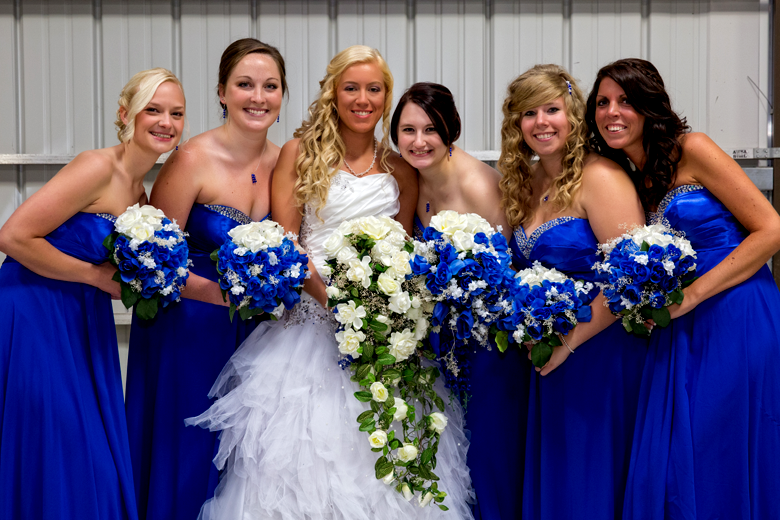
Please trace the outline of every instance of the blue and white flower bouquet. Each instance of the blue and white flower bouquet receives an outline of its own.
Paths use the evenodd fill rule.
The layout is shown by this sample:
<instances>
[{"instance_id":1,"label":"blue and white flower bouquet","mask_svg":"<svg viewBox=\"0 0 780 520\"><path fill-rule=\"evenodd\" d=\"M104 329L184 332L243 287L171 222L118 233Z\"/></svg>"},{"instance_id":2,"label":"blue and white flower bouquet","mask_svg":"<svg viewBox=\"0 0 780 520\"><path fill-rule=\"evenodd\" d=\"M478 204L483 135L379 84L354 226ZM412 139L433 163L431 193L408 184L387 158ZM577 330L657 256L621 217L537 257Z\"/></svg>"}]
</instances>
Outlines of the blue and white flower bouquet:
<instances>
[{"instance_id":1,"label":"blue and white flower bouquet","mask_svg":"<svg viewBox=\"0 0 780 520\"><path fill-rule=\"evenodd\" d=\"M134 204L116 219L113 233L106 237L103 244L109 251L109 261L119 269L112 279L120 283L122 303L129 309L135 305L137 316L142 319L150 319L155 316L160 303L164 307L174 301L178 301L189 274L188 267L192 264L188 257L188 247L184 234L177 224L166 218L162 211L150 205Z\"/></svg>"},{"instance_id":2,"label":"blue and white flower bouquet","mask_svg":"<svg viewBox=\"0 0 780 520\"><path fill-rule=\"evenodd\" d=\"M640 335L649 335L650 331L645 325L646 320L651 319L659 326L664 327L670 323L670 315L667 307L674 303L680 304L683 300L683 288L696 280L696 254L688 240L660 223L636 228L598 248L604 260L593 265L593 269L606 275L607 281L599 284L606 299L605 303L614 314L622 317L622 324L627 331Z\"/></svg>"},{"instance_id":3,"label":"blue and white flower bouquet","mask_svg":"<svg viewBox=\"0 0 780 520\"><path fill-rule=\"evenodd\" d=\"M392 218L371 216L343 222L324 244L328 263L320 270L327 282L328 307L333 308L338 325L335 335L340 353L345 357L338 364L355 372L352 379L361 389L353 394L358 401L368 403L369 407L356 418L359 430L367 433L369 447L378 454L374 476L393 486L409 500L416 495L421 506L434 502L442 509L448 509L441 503L447 494L438 488L438 476L434 473L439 439L447 424L443 399L434 392L433 385L439 373L436 367L423 362L423 358L434 359L436 355L420 341L427 336L432 303L423 301L424 278L413 275L410 260L414 249L402 226Z\"/></svg>"},{"instance_id":4,"label":"blue and white flower bouquet","mask_svg":"<svg viewBox=\"0 0 780 520\"><path fill-rule=\"evenodd\" d=\"M463 214L448 210L431 217L430 225L423 230L422 240L415 242L412 272L425 277L425 285L435 306L433 311L431 340L446 367L445 376L450 389L463 400L467 400L467 377L460 374L465 368L464 355L471 340L486 348L491 348L491 339L505 340L506 335L498 335L498 323L512 313L511 291L514 284L514 272L511 268L511 257L505 237L491 227L488 221L476 214ZM453 340L443 343L439 341L442 328L448 329ZM506 348L504 343L499 348Z\"/></svg>"},{"instance_id":5,"label":"blue and white flower bouquet","mask_svg":"<svg viewBox=\"0 0 780 520\"><path fill-rule=\"evenodd\" d=\"M211 254L211 259L216 262L219 275L219 283L224 298L229 298L230 304L229 311L231 322L236 311L243 320L264 312L277 319L285 309L292 309L300 300L300 295L304 281L308 276L308 257L297 250L293 241L295 237L292 233L285 234L283 227L270 219L234 227L228 233L230 238L218 249Z\"/></svg>"},{"instance_id":6,"label":"blue and white flower bouquet","mask_svg":"<svg viewBox=\"0 0 780 520\"><path fill-rule=\"evenodd\" d=\"M589 301L595 286L591 282L576 281L553 268L547 268L535 261L532 267L519 271L516 275L517 284L513 294L513 316L503 322L504 330L513 330L512 339L518 343L533 342L531 353L532 363L537 367L543 367L552 356L552 348L562 344L559 335L565 336L581 321L589 321L591 316L591 307L584 302Z\"/></svg>"}]
</instances>

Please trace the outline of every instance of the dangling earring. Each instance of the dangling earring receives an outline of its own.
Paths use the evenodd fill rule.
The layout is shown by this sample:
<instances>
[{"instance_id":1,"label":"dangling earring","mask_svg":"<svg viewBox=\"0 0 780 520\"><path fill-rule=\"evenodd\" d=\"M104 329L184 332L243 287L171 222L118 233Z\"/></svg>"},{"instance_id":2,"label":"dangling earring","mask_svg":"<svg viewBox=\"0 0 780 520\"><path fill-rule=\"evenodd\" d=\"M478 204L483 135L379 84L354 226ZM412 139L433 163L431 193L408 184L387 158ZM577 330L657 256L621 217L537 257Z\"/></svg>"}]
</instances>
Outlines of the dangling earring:
<instances>
[{"instance_id":1,"label":"dangling earring","mask_svg":"<svg viewBox=\"0 0 780 520\"><path fill-rule=\"evenodd\" d=\"M223 116L222 116L224 120L226 117L226 110L227 109L223 108Z\"/></svg>"},{"instance_id":2,"label":"dangling earring","mask_svg":"<svg viewBox=\"0 0 780 520\"><path fill-rule=\"evenodd\" d=\"M399 157L402 158L403 158L402 152L401 154L399 151Z\"/></svg>"},{"instance_id":3,"label":"dangling earring","mask_svg":"<svg viewBox=\"0 0 780 520\"><path fill-rule=\"evenodd\" d=\"M452 154L452 146L450 146L449 149L449 155L451 158Z\"/></svg>"},{"instance_id":4,"label":"dangling earring","mask_svg":"<svg viewBox=\"0 0 780 520\"><path fill-rule=\"evenodd\" d=\"M277 118L276 122L279 123L280 121L280 115L278 115Z\"/></svg>"}]
</instances>

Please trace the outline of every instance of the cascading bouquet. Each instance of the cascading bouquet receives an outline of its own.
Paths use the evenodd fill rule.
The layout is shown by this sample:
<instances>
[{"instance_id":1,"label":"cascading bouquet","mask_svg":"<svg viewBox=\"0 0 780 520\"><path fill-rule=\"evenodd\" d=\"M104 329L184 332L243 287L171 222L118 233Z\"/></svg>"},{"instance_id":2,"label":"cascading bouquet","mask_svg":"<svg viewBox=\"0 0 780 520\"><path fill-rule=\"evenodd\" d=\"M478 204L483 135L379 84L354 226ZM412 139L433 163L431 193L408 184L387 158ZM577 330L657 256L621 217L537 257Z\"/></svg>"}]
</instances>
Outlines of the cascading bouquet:
<instances>
[{"instance_id":1,"label":"cascading bouquet","mask_svg":"<svg viewBox=\"0 0 780 520\"><path fill-rule=\"evenodd\" d=\"M372 451L379 453L375 468L375 476L402 493L408 501L419 492L418 502L422 508L433 501L444 511L448 508L441 504L447 494L438 488L438 477L434 472L440 435L447 425L443 400L434 392L433 385L440 372L433 366L426 366L422 358L434 359L435 355L423 346L422 339L426 336L432 304L421 297L423 280L413 276L410 264L413 247L400 224L390 218L369 216L343 222L324 244L327 262L321 272L327 281L328 306L333 308L339 325L335 335L339 350L345 357L338 364L355 372L352 378L362 389L354 394L358 401L369 403L370 407L358 416L359 430L367 432ZM433 411L435 405L440 411Z\"/></svg>"},{"instance_id":2,"label":"cascading bouquet","mask_svg":"<svg viewBox=\"0 0 780 520\"><path fill-rule=\"evenodd\" d=\"M462 214L447 210L432 217L429 226L423 230L422 241L415 241L412 274L425 276L425 285L435 306L433 311L431 340L446 367L445 375L449 388L466 403L468 378L460 373L465 367L463 357L471 340L489 349L491 338L506 344L506 334L500 335L498 324L512 313L511 288L514 284L514 272L511 268L511 259L505 237L491 227L488 221L476 214ZM452 340L441 343L439 334L442 328L449 329Z\"/></svg>"},{"instance_id":3,"label":"cascading bouquet","mask_svg":"<svg viewBox=\"0 0 780 520\"><path fill-rule=\"evenodd\" d=\"M607 275L607 282L599 284L606 299L605 303L614 314L622 317L622 324L627 331L640 335L649 335L650 331L645 325L646 319L652 319L657 326L666 327L671 320L667 307L673 303L681 304L683 300L683 289L696 279L696 254L688 240L660 223L636 228L605 244L598 245L603 261L595 263L592 269Z\"/></svg>"},{"instance_id":4,"label":"cascading bouquet","mask_svg":"<svg viewBox=\"0 0 780 520\"><path fill-rule=\"evenodd\" d=\"M264 220L234 227L228 233L230 238L218 249L211 253L211 259L216 262L219 275L219 284L224 298L230 301L229 313L231 322L237 309L242 321L264 312L275 318L279 317L285 308L290 309L300 301L300 295L304 281L308 276L308 257L303 253L299 252L294 243L295 236L291 233L286 234L282 226L271 220Z\"/></svg>"},{"instance_id":5,"label":"cascading bouquet","mask_svg":"<svg viewBox=\"0 0 780 520\"><path fill-rule=\"evenodd\" d=\"M505 329L512 330L512 339L518 343L528 342L533 343L531 354L532 363L537 367L543 367L549 360L552 354L552 347L562 345L559 335L566 335L581 321L590 321L591 307L585 304L594 289L594 285L590 282L576 281L553 268L546 268L537 261L532 267L519 271L516 275L517 284L513 293L513 316L504 321Z\"/></svg>"},{"instance_id":6,"label":"cascading bouquet","mask_svg":"<svg viewBox=\"0 0 780 520\"><path fill-rule=\"evenodd\" d=\"M178 301L189 274L188 268L192 263L188 258L188 247L184 233L176 223L166 218L162 211L150 205L141 206L137 203L129 208L117 218L114 227L115 231L106 237L103 244L109 251L109 261L118 269L113 278L121 287L121 299L126 308L136 307L136 315L142 319L151 319L156 315L160 302L164 308L173 301Z\"/></svg>"}]
</instances>

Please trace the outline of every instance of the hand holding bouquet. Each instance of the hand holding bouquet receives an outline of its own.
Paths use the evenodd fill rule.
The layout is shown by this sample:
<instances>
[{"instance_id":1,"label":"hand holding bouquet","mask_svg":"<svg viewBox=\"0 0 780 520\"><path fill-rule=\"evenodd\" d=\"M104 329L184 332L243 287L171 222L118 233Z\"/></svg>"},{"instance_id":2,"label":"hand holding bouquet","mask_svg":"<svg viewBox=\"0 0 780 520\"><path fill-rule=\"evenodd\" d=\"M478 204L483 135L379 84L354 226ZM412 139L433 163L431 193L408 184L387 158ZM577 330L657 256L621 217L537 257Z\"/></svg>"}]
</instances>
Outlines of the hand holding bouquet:
<instances>
[{"instance_id":1,"label":"hand holding bouquet","mask_svg":"<svg viewBox=\"0 0 780 520\"><path fill-rule=\"evenodd\" d=\"M173 301L178 301L189 274L188 246L184 234L176 223L166 218L162 211L150 205L134 204L118 217L115 223L115 231L104 239L103 245L110 251L109 260L118 270L113 279L120 283L122 303L128 308L135 306L137 316L142 319L151 319L156 315L160 302L164 308Z\"/></svg>"},{"instance_id":2,"label":"hand holding bouquet","mask_svg":"<svg viewBox=\"0 0 780 520\"><path fill-rule=\"evenodd\" d=\"M555 269L547 268L535 261L532 267L516 273L518 283L513 294L513 306L515 313L507 322L513 322L513 339L519 343L524 342L534 343L531 352L532 363L537 367L541 368L548 362L552 354L552 348L562 344L558 335L566 335L581 321L590 321L590 308L584 302L593 288L593 284L573 280Z\"/></svg>"},{"instance_id":3,"label":"hand holding bouquet","mask_svg":"<svg viewBox=\"0 0 780 520\"><path fill-rule=\"evenodd\" d=\"M443 401L432 388L439 371L433 366L424 366L421 356L432 359L436 356L424 348L421 340L426 336L432 303L422 300L423 279L412 276L410 261L413 247L400 224L390 218L372 216L343 222L324 244L328 260L321 272L328 282L328 306L333 307L339 326L336 333L339 351L346 357L338 364L355 372L352 378L362 389L353 394L359 401L370 403L370 408L358 415L359 430L367 432L370 448L379 454L375 467L375 477L395 486L408 500L418 493L421 507L434 500L443 509L448 509L441 503L447 494L438 489L438 476L434 473L439 436L447 425ZM440 411L434 413L434 404Z\"/></svg>"},{"instance_id":4,"label":"hand holding bouquet","mask_svg":"<svg viewBox=\"0 0 780 520\"><path fill-rule=\"evenodd\" d=\"M219 283L224 297L229 298L231 322L237 309L242 320L264 312L278 318L285 308L290 310L299 300L304 281L308 275L308 257L296 249L293 234L285 234L283 227L271 220L265 220L235 227L228 232L230 239L211 254L211 259L216 262L219 275Z\"/></svg>"},{"instance_id":5,"label":"hand holding bouquet","mask_svg":"<svg viewBox=\"0 0 780 520\"><path fill-rule=\"evenodd\" d=\"M695 280L696 264L696 253L686 239L676 235L668 228L658 223L637 228L599 247L603 260L594 264L593 269L607 275L607 282L599 284L606 299L606 304L613 313L622 317L622 323L626 330L641 335L649 335L650 331L645 325L646 319L652 319L657 326L666 327L670 321L668 306L674 303L680 304L683 300L682 289Z\"/></svg>"}]
</instances>

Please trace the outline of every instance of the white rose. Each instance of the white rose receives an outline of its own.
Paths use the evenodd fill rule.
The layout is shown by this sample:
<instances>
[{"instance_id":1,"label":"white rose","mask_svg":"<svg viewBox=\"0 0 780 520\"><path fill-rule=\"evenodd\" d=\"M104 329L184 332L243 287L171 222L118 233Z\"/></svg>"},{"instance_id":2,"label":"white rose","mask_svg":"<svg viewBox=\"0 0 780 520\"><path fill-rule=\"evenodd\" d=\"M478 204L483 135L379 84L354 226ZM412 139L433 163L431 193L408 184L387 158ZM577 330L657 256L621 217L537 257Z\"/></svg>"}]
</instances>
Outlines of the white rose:
<instances>
[{"instance_id":1,"label":"white rose","mask_svg":"<svg viewBox=\"0 0 780 520\"><path fill-rule=\"evenodd\" d=\"M397 408L392 418L396 421L402 421L407 418L408 407L404 400L396 397L394 399L394 408Z\"/></svg>"},{"instance_id":2,"label":"white rose","mask_svg":"<svg viewBox=\"0 0 780 520\"><path fill-rule=\"evenodd\" d=\"M236 226L229 230L228 234L233 242L238 245L244 245L244 240L249 234L253 233L253 227L249 224L242 225Z\"/></svg>"},{"instance_id":3,"label":"white rose","mask_svg":"<svg viewBox=\"0 0 780 520\"><path fill-rule=\"evenodd\" d=\"M373 400L379 402L385 402L388 397L388 392L386 388L382 383L377 381L377 382L372 383L369 389L372 394Z\"/></svg>"},{"instance_id":4,"label":"white rose","mask_svg":"<svg viewBox=\"0 0 780 520\"><path fill-rule=\"evenodd\" d=\"M142 214L138 204L128 207L117 219L115 223L115 230L120 233L125 234L134 226L142 220Z\"/></svg>"},{"instance_id":5,"label":"white rose","mask_svg":"<svg viewBox=\"0 0 780 520\"><path fill-rule=\"evenodd\" d=\"M361 356L357 351L361 342L365 340L365 334L360 331L354 331L351 327L347 327L346 329L335 334L335 338L339 343L338 347L340 352L345 355L349 355L353 358L357 358Z\"/></svg>"},{"instance_id":6,"label":"white rose","mask_svg":"<svg viewBox=\"0 0 780 520\"><path fill-rule=\"evenodd\" d=\"M488 221L477 214L473 213L469 213L464 216L466 220L466 226L465 231L472 234L476 234L482 232L489 236L492 235L494 230Z\"/></svg>"},{"instance_id":7,"label":"white rose","mask_svg":"<svg viewBox=\"0 0 780 520\"><path fill-rule=\"evenodd\" d=\"M390 485L395 479L395 475L394 470L391 470L386 476L382 478L383 483Z\"/></svg>"},{"instance_id":8,"label":"white rose","mask_svg":"<svg viewBox=\"0 0 780 520\"><path fill-rule=\"evenodd\" d=\"M355 229L354 222L349 220L345 220L338 226L337 230L340 234L345 236L354 233Z\"/></svg>"},{"instance_id":9,"label":"white rose","mask_svg":"<svg viewBox=\"0 0 780 520\"><path fill-rule=\"evenodd\" d=\"M407 443L398 449L397 455L399 460L403 462L410 462L416 460L418 453L418 449L412 444Z\"/></svg>"},{"instance_id":10,"label":"white rose","mask_svg":"<svg viewBox=\"0 0 780 520\"><path fill-rule=\"evenodd\" d=\"M401 487L401 490L404 497L409 502L414 495L409 486L407 483L403 483Z\"/></svg>"},{"instance_id":11,"label":"white rose","mask_svg":"<svg viewBox=\"0 0 780 520\"><path fill-rule=\"evenodd\" d=\"M392 312L399 314L404 314L411 308L412 302L407 291L402 291L396 293L389 298L389 302L388 307Z\"/></svg>"},{"instance_id":12,"label":"white rose","mask_svg":"<svg viewBox=\"0 0 780 520\"><path fill-rule=\"evenodd\" d=\"M347 279L357 283L361 283L364 288L368 288L371 283L371 279L373 272L369 264L371 260L369 256L364 256L361 262L355 258L349 261L347 265L349 267L346 273Z\"/></svg>"},{"instance_id":13,"label":"white rose","mask_svg":"<svg viewBox=\"0 0 780 520\"><path fill-rule=\"evenodd\" d=\"M357 259L358 253L356 249L350 245L343 248L337 253L336 257L337 261L341 264L348 265L351 260Z\"/></svg>"},{"instance_id":14,"label":"white rose","mask_svg":"<svg viewBox=\"0 0 780 520\"><path fill-rule=\"evenodd\" d=\"M378 240L382 238L390 232L391 228L387 221L385 219L381 219L374 216L370 216L360 220L358 224L361 233L368 235L371 239Z\"/></svg>"},{"instance_id":15,"label":"white rose","mask_svg":"<svg viewBox=\"0 0 780 520\"><path fill-rule=\"evenodd\" d=\"M375 430L369 437L369 442L372 448L380 448L384 447L387 442L387 434L382 430Z\"/></svg>"},{"instance_id":16,"label":"white rose","mask_svg":"<svg viewBox=\"0 0 780 520\"><path fill-rule=\"evenodd\" d=\"M406 251L398 251L392 255L392 260L390 266L393 268L396 274L399 278L412 273L411 264L410 266L411 255Z\"/></svg>"},{"instance_id":17,"label":"white rose","mask_svg":"<svg viewBox=\"0 0 780 520\"><path fill-rule=\"evenodd\" d=\"M402 248L406 241L406 237L405 232L401 226L401 231L392 231L383 239L393 245L397 249ZM396 224L401 225L396 222Z\"/></svg>"},{"instance_id":18,"label":"white rose","mask_svg":"<svg viewBox=\"0 0 780 520\"><path fill-rule=\"evenodd\" d=\"M390 275L386 272L379 274L377 282L378 287L381 292L387 295L391 295L395 294L399 291L401 287L399 283L394 276Z\"/></svg>"},{"instance_id":19,"label":"white rose","mask_svg":"<svg viewBox=\"0 0 780 520\"><path fill-rule=\"evenodd\" d=\"M375 260L380 262L384 265L390 267L392 263L392 258L397 249L390 242L383 240L377 241L372 249L372 255Z\"/></svg>"},{"instance_id":20,"label":"white rose","mask_svg":"<svg viewBox=\"0 0 780 520\"><path fill-rule=\"evenodd\" d=\"M156 219L162 220L165 216L163 211L151 205L145 205L139 208L141 213L144 217L150 217ZM138 204L134 205L138 207Z\"/></svg>"},{"instance_id":21,"label":"white rose","mask_svg":"<svg viewBox=\"0 0 780 520\"><path fill-rule=\"evenodd\" d=\"M427 428L433 430L437 433L441 434L447 426L448 421L447 417L443 414L439 412L434 412L429 415L431 419L431 423Z\"/></svg>"},{"instance_id":22,"label":"white rose","mask_svg":"<svg viewBox=\"0 0 780 520\"><path fill-rule=\"evenodd\" d=\"M432 499L434 498L432 493L430 492L426 492L426 493L418 498L419 507L423 508L429 505Z\"/></svg>"},{"instance_id":23,"label":"white rose","mask_svg":"<svg viewBox=\"0 0 780 520\"><path fill-rule=\"evenodd\" d=\"M337 231L336 231L327 239L323 245L327 258L335 258L340 250L345 247L350 245L350 241L343 235Z\"/></svg>"},{"instance_id":24,"label":"white rose","mask_svg":"<svg viewBox=\"0 0 780 520\"><path fill-rule=\"evenodd\" d=\"M318 269L319 274L324 277L330 277L332 274L332 270L330 266L326 264L325 264Z\"/></svg>"},{"instance_id":25,"label":"white rose","mask_svg":"<svg viewBox=\"0 0 780 520\"><path fill-rule=\"evenodd\" d=\"M459 251L468 251L472 249L474 245L473 235L459 230L452 234L452 243L455 248Z\"/></svg>"},{"instance_id":26,"label":"white rose","mask_svg":"<svg viewBox=\"0 0 780 520\"><path fill-rule=\"evenodd\" d=\"M389 353L395 357L396 361L402 361L408 358L416 349L417 345L417 341L414 334L408 328L401 332L392 332L389 338L390 347Z\"/></svg>"},{"instance_id":27,"label":"white rose","mask_svg":"<svg viewBox=\"0 0 780 520\"><path fill-rule=\"evenodd\" d=\"M555 269L548 269L543 275L543 279L553 282L562 283L566 281L567 277L566 275Z\"/></svg>"},{"instance_id":28,"label":"white rose","mask_svg":"<svg viewBox=\"0 0 780 520\"><path fill-rule=\"evenodd\" d=\"M682 257L690 256L696 258L696 253L688 240L683 239L679 241L678 247L682 253Z\"/></svg>"},{"instance_id":29,"label":"white rose","mask_svg":"<svg viewBox=\"0 0 780 520\"><path fill-rule=\"evenodd\" d=\"M450 236L458 230L464 230L467 224L467 220L457 212L449 210L445 210L432 217L429 225L435 229Z\"/></svg>"},{"instance_id":30,"label":"white rose","mask_svg":"<svg viewBox=\"0 0 780 520\"><path fill-rule=\"evenodd\" d=\"M415 336L414 336L416 340L422 340L426 337L428 332L428 328L430 324L429 320L425 318L420 318L416 320L415 332Z\"/></svg>"},{"instance_id":31,"label":"white rose","mask_svg":"<svg viewBox=\"0 0 780 520\"><path fill-rule=\"evenodd\" d=\"M337 287L333 286L329 286L327 287L326 288L326 295L331 299L338 299L340 295L340 291Z\"/></svg>"},{"instance_id":32,"label":"white rose","mask_svg":"<svg viewBox=\"0 0 780 520\"><path fill-rule=\"evenodd\" d=\"M357 307L354 301L351 300L347 303L341 303L336 306L337 313L335 315L336 320L346 326L351 325L356 330L362 329L363 324L362 319L366 317L366 311L363 305Z\"/></svg>"}]
</instances>

